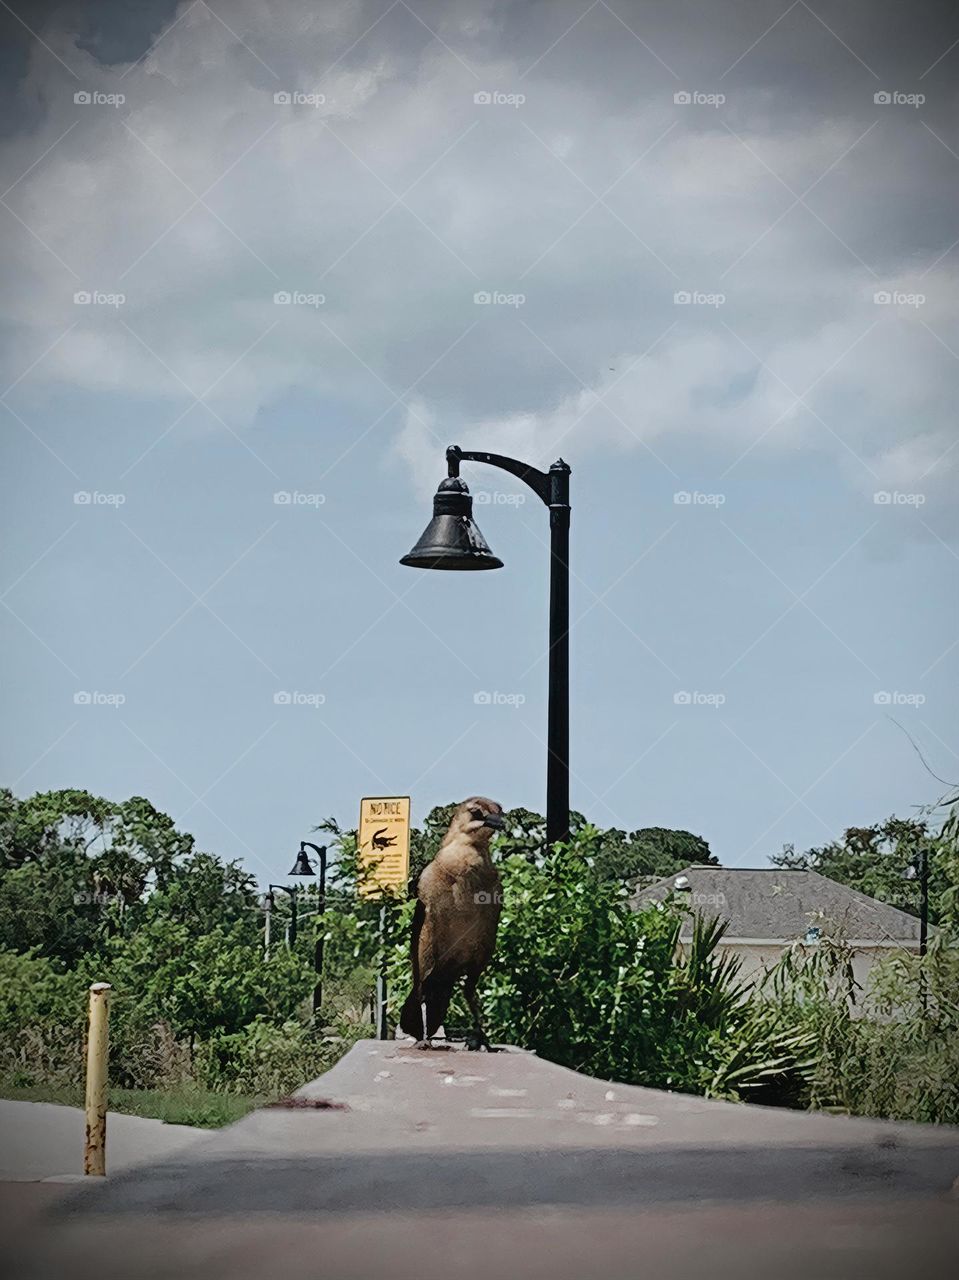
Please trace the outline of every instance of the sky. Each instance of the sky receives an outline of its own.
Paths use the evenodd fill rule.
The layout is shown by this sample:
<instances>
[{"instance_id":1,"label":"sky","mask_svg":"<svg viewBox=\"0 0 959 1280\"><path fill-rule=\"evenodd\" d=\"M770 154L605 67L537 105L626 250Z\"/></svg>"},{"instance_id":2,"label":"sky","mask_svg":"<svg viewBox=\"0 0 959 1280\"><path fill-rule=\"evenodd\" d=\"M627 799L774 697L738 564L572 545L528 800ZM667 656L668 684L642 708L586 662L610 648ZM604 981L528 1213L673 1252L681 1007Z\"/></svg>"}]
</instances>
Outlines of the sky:
<instances>
[{"instance_id":1,"label":"sky","mask_svg":"<svg viewBox=\"0 0 959 1280\"><path fill-rule=\"evenodd\" d=\"M532 493L502 471L464 463L478 524L505 568L486 574L428 574L398 565L425 526L448 443L509 454L544 468L561 455L572 467L571 804L600 826L685 828L704 836L724 865L760 866L787 841L802 849L936 800L957 777L959 253L959 15L949 4L816 0L629 2L207 0L56 4L1 0L3 95L0 132L2 513L2 780L19 794L75 786L117 799L143 794L210 848L266 880L287 874L299 841L327 815L353 827L362 795L412 795L414 817L474 793L542 811L545 802L548 514Z\"/></svg>"}]
</instances>

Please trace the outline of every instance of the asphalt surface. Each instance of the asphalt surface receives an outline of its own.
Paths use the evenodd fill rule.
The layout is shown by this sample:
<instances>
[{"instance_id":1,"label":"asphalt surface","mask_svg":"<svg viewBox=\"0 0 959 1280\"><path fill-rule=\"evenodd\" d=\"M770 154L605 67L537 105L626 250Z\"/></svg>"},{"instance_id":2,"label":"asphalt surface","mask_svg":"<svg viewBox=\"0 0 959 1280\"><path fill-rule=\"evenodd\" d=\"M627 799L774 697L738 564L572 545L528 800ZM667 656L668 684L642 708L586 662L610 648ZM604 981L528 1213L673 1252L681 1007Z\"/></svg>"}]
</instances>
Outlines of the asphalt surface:
<instances>
[{"instance_id":1,"label":"asphalt surface","mask_svg":"<svg viewBox=\"0 0 959 1280\"><path fill-rule=\"evenodd\" d=\"M89 1280L295 1278L476 1278L689 1277L842 1280L954 1276L959 1258L959 1131L739 1106L591 1080L528 1055L421 1052L407 1046L361 1042L328 1074L299 1091L305 1107L260 1111L175 1157L75 1191L38 1211L33 1228L14 1232L5 1254L16 1280Z\"/></svg>"}]
</instances>

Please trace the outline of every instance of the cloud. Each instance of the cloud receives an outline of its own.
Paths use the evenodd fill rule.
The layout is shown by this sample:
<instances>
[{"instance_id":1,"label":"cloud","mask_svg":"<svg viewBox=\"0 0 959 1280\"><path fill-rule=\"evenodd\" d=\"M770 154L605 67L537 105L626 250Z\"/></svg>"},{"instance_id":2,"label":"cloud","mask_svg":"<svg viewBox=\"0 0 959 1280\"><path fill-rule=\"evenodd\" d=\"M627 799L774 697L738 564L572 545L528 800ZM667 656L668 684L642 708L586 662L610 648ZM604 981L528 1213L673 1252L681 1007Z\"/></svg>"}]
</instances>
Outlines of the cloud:
<instances>
[{"instance_id":1,"label":"cloud","mask_svg":"<svg viewBox=\"0 0 959 1280\"><path fill-rule=\"evenodd\" d=\"M590 450L663 452L679 436L706 443L721 471L745 456L783 458L803 449L825 453L856 490L922 481L934 510L956 484L954 403L959 321L949 198L959 166L941 141L952 97L933 76L928 112L872 102L894 63L873 72L847 50L870 62L877 54L868 8L856 8L840 44L801 7L740 62L734 62L767 25L744 19L741 6L697 20L702 50L673 18L639 5L623 12L643 46L605 4L563 36L582 8L558 5L534 21L524 5L394 6L387 11L293 0L278 14L253 0L180 5L175 22L141 62L104 66L62 26L45 28L44 40L77 77L36 45L20 95L42 111L35 126L7 138L2 147L8 245L5 382L34 365L17 394L39 398L53 384L169 401L171 419L197 395L241 431L293 386L348 406L361 428L396 409L402 416L395 445L431 488L439 440L521 453L540 463ZM727 99L717 107L673 100L698 85ZM74 302L76 293L123 297L123 303Z\"/></svg>"}]
</instances>

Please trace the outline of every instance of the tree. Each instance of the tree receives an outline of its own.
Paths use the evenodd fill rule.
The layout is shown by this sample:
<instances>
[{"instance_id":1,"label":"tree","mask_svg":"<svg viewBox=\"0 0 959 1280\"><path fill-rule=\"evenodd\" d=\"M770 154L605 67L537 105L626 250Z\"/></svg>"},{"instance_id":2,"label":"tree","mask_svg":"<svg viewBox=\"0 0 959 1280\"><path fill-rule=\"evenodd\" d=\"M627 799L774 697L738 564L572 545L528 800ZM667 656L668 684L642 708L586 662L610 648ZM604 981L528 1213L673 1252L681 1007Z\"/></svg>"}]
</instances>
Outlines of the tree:
<instances>
[{"instance_id":1,"label":"tree","mask_svg":"<svg viewBox=\"0 0 959 1280\"><path fill-rule=\"evenodd\" d=\"M705 839L686 831L663 828L643 828L629 834L618 828L600 829L590 824L582 813L570 811L570 836L575 839L588 829L590 833L590 859L583 871L602 880L625 884L632 888L640 878L659 879L692 864L719 865ZM494 861L501 862L511 857L521 857L533 864L541 864L545 856L545 817L522 806L504 812L504 829L493 838L491 850ZM457 804L434 806L421 826L412 828L410 840L410 887L412 891L424 867L433 859L448 828ZM355 892L358 876L354 832L343 832L332 818L315 829L332 835L337 845L336 870L333 883L347 892Z\"/></svg>"},{"instance_id":2,"label":"tree","mask_svg":"<svg viewBox=\"0 0 959 1280\"><path fill-rule=\"evenodd\" d=\"M0 873L0 948L21 952L36 950L39 954L60 960L68 967L74 966L93 948L104 934L106 923L104 902L98 899L90 861L82 850L67 845L48 848L42 861L29 860L11 870Z\"/></svg>"},{"instance_id":3,"label":"tree","mask_svg":"<svg viewBox=\"0 0 959 1280\"><path fill-rule=\"evenodd\" d=\"M250 945L257 942L261 925L254 878L236 863L225 863L214 854L196 851L192 835L178 831L173 820L141 796L116 803L80 790L60 790L18 800L8 791L0 792L0 947L23 951L34 948L73 967L84 954L101 949L116 935L129 937L158 918L184 925L192 938L211 932L218 926L241 926Z\"/></svg>"},{"instance_id":4,"label":"tree","mask_svg":"<svg viewBox=\"0 0 959 1280\"><path fill-rule=\"evenodd\" d=\"M947 834L933 834L926 819L892 817L883 822L864 827L848 827L841 839L797 853L792 845L785 845L780 853L770 856L774 865L790 869L812 870L914 915L920 912L920 883L916 873L920 851L925 846L929 859L929 919L938 923L950 885L946 862Z\"/></svg>"},{"instance_id":5,"label":"tree","mask_svg":"<svg viewBox=\"0 0 959 1280\"><path fill-rule=\"evenodd\" d=\"M719 865L704 838L685 831L662 828L643 828L630 833L618 828L599 829L589 823L583 814L573 810L570 815L571 839L576 840L589 830L590 861L584 870L601 881L625 884L632 888L640 878L656 879L664 877L692 864ZM521 856L533 863L541 862L545 852L545 819L539 814L523 807L506 811L504 831L493 842L493 856L500 861L512 856Z\"/></svg>"},{"instance_id":6,"label":"tree","mask_svg":"<svg viewBox=\"0 0 959 1280\"><path fill-rule=\"evenodd\" d=\"M218 926L243 925L248 941L256 941L262 927L255 878L236 862L224 863L218 856L196 850L167 870L161 885L147 899L146 919L166 918L188 927L195 934L208 933Z\"/></svg>"},{"instance_id":7,"label":"tree","mask_svg":"<svg viewBox=\"0 0 959 1280\"><path fill-rule=\"evenodd\" d=\"M639 829L629 834L613 830L606 832L597 857L597 872L601 878L623 882L633 886L641 879L648 880L664 878L690 865L719 865L718 860L712 853L706 840L685 830L652 827Z\"/></svg>"}]
</instances>

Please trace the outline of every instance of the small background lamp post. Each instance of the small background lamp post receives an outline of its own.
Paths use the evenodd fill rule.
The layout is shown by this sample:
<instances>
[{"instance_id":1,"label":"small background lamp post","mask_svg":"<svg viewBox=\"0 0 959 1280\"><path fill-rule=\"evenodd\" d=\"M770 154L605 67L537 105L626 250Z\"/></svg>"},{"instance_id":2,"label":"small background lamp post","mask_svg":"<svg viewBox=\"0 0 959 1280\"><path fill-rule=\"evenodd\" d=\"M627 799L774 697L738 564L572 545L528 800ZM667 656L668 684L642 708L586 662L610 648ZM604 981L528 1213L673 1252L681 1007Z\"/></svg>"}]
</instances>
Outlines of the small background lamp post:
<instances>
[{"instance_id":1,"label":"small background lamp post","mask_svg":"<svg viewBox=\"0 0 959 1280\"><path fill-rule=\"evenodd\" d=\"M929 910L929 861L928 850L927 846L922 846L918 852L917 859L906 868L905 875L907 879L918 881L920 890L920 922L919 953L920 957L926 956L927 950L928 920Z\"/></svg>"},{"instance_id":2,"label":"small background lamp post","mask_svg":"<svg viewBox=\"0 0 959 1280\"><path fill-rule=\"evenodd\" d=\"M906 869L905 876L909 879L918 880L920 889L920 920L919 955L922 959L927 953L928 920L929 906L929 862L928 849L924 844L918 852L917 861L912 862ZM921 969L919 978L921 1003L924 1013L927 1008L928 1000L925 971Z\"/></svg>"},{"instance_id":3,"label":"small background lamp post","mask_svg":"<svg viewBox=\"0 0 959 1280\"><path fill-rule=\"evenodd\" d=\"M290 875L300 877L313 877L315 873L306 852L307 848L312 849L318 857L320 869L318 887L316 934L314 949L314 969L316 977L312 1001L313 1014L319 1014L322 1004L322 984L325 931L324 923L326 896L327 846L318 846L310 842L301 841L296 860Z\"/></svg>"},{"instance_id":4,"label":"small background lamp post","mask_svg":"<svg viewBox=\"0 0 959 1280\"><path fill-rule=\"evenodd\" d=\"M549 509L551 538L550 565L548 740L546 832L547 847L569 838L569 532L570 525L569 466L560 458L546 473L512 458L487 452L465 451L454 445L447 448L448 477L440 483L434 499L434 516L413 549L400 563L411 567L446 570L482 570L502 567L472 518L472 496L459 475L461 461L479 461L502 469L524 481Z\"/></svg>"},{"instance_id":5,"label":"small background lamp post","mask_svg":"<svg viewBox=\"0 0 959 1280\"><path fill-rule=\"evenodd\" d=\"M297 934L297 888L270 883L264 897L265 919L265 956L269 958L271 942L271 928L272 916L275 906L274 890L288 894L291 900L291 917L287 936L288 944L291 948L295 945Z\"/></svg>"}]
</instances>

